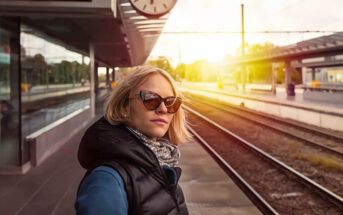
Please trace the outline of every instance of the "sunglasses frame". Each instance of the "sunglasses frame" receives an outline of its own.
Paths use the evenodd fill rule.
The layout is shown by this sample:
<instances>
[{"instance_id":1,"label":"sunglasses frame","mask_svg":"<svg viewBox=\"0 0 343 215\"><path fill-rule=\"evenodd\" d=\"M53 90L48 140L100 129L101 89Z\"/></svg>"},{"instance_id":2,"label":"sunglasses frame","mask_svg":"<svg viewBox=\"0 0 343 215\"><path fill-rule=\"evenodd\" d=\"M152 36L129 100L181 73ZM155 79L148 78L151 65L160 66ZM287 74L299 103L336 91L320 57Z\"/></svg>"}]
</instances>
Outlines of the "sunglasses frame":
<instances>
[{"instance_id":1,"label":"sunglasses frame","mask_svg":"<svg viewBox=\"0 0 343 215\"><path fill-rule=\"evenodd\" d=\"M181 105L182 103L182 99L180 97L174 96L170 96L163 98L158 94L152 91L144 90L142 90L138 93L140 94L136 94L133 96L141 98L143 104L147 110L156 110L161 105L162 101L163 101L167 109L168 114L169 113L176 113ZM160 101L156 108L151 108L147 107L145 97L146 93L147 95L148 93L156 95L159 99ZM178 99L180 101L180 105L179 106L176 110L175 112L171 112L169 109L169 107L172 107L175 103ZM175 102L172 105L166 106L166 100L169 98L175 98Z\"/></svg>"}]
</instances>

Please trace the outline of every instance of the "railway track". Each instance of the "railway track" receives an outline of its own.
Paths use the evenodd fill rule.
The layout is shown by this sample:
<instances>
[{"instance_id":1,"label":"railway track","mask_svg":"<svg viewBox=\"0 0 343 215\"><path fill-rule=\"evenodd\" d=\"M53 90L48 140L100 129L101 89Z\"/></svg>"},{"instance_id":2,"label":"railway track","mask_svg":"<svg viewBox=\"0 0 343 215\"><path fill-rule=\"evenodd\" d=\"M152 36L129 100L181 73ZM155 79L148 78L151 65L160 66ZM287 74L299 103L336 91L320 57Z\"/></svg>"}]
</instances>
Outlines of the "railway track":
<instances>
[{"instance_id":1,"label":"railway track","mask_svg":"<svg viewBox=\"0 0 343 215\"><path fill-rule=\"evenodd\" d=\"M270 129L266 126L260 126L260 124L250 120L253 116L238 117L234 114L231 114L230 107L223 109L214 104L204 103L204 99L199 101L193 99L189 105L200 112L205 113L213 120L220 123L222 125L227 129L234 132L257 146L278 159L320 184L328 188L340 196L343 196L343 159L342 155L328 151L303 141L298 138L293 138L292 134L285 134L274 129ZM272 125L273 121L267 124Z\"/></svg>"},{"instance_id":2,"label":"railway track","mask_svg":"<svg viewBox=\"0 0 343 215\"><path fill-rule=\"evenodd\" d=\"M343 156L343 136L338 135L327 131L310 126L298 123L288 120L266 114L245 108L241 108L234 105L226 104L225 105L212 103L207 102L203 100L196 101L215 108L228 113L233 114L242 118L279 132L302 141L307 144L317 147L327 152L333 153L340 156Z\"/></svg>"},{"instance_id":3,"label":"railway track","mask_svg":"<svg viewBox=\"0 0 343 215\"><path fill-rule=\"evenodd\" d=\"M194 125L189 128L194 135L203 145L207 151L211 154L230 176L232 176L236 182L260 209L264 214L288 214L292 208L292 213L297 214L318 214L330 212L330 214L342 214L343 198L339 196L298 172L242 138L231 132L222 126L188 107L184 106L191 114L191 123L194 124L194 121L200 122L200 126ZM272 179L281 179L280 183L267 183ZM285 202L278 198L280 196L286 198ZM247 183L244 179L241 183L241 178L247 178ZM245 170L250 167L250 171ZM256 182L256 177L260 180ZM260 194L256 198L256 193ZM288 197L292 197L290 202ZM265 182L261 185L260 181ZM249 185L252 189L248 190ZM198 133L202 133L201 137ZM233 163L233 167L229 166ZM272 192L280 192L279 194ZM246 163L248 165L241 165Z\"/></svg>"}]
</instances>

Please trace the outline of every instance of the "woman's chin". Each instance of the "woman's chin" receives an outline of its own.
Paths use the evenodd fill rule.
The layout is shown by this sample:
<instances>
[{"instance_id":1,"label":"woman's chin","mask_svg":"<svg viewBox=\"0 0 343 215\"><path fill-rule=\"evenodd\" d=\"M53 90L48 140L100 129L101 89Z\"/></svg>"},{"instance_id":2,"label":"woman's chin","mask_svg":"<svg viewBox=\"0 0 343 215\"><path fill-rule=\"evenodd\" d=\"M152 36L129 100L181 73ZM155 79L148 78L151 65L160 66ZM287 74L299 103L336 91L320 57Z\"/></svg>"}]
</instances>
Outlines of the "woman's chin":
<instances>
[{"instance_id":1,"label":"woman's chin","mask_svg":"<svg viewBox=\"0 0 343 215\"><path fill-rule=\"evenodd\" d=\"M154 129L153 131L149 133L149 136L153 139L159 138L164 136L166 132L165 129Z\"/></svg>"}]
</instances>

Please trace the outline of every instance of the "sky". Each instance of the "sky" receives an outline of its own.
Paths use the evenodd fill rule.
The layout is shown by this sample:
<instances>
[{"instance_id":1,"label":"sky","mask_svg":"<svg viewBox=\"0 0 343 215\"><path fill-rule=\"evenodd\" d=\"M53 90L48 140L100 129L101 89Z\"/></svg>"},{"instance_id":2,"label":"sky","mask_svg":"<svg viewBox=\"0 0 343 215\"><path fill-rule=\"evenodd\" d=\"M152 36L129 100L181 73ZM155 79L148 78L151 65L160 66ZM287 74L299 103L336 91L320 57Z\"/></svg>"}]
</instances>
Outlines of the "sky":
<instances>
[{"instance_id":1,"label":"sky","mask_svg":"<svg viewBox=\"0 0 343 215\"><path fill-rule=\"evenodd\" d=\"M332 31L343 31L343 12L339 10L343 8L343 0L235 0L179 0L172 11L164 28L163 32L182 31L241 31L241 4L244 4L245 31L275 31L279 30L286 31L300 31L309 30ZM220 62L226 54L235 55L237 49L241 43L241 34L174 34L162 33L155 46L150 56L150 60L161 55L168 57L174 67L178 62L190 63L200 59L206 59L211 62ZM255 34L247 33L245 36L245 42L250 44L270 42L280 46L292 44L303 40L330 34L330 33L265 34Z\"/></svg>"}]
</instances>

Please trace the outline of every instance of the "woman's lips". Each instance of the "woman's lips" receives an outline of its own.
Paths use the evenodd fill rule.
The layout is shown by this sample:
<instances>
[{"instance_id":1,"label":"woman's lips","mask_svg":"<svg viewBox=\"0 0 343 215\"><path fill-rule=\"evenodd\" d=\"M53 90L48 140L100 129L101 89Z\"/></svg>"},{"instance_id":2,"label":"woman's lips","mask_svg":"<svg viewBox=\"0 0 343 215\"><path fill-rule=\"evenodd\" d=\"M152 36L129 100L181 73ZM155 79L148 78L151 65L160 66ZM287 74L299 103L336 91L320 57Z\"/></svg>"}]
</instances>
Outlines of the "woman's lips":
<instances>
[{"instance_id":1,"label":"woman's lips","mask_svg":"<svg viewBox=\"0 0 343 215\"><path fill-rule=\"evenodd\" d=\"M157 119L155 120L150 120L153 122L160 125L164 125L168 123L164 120L162 119Z\"/></svg>"}]
</instances>

